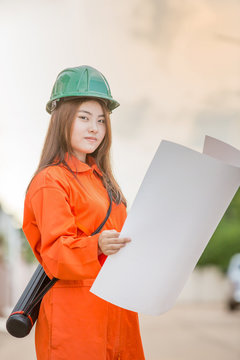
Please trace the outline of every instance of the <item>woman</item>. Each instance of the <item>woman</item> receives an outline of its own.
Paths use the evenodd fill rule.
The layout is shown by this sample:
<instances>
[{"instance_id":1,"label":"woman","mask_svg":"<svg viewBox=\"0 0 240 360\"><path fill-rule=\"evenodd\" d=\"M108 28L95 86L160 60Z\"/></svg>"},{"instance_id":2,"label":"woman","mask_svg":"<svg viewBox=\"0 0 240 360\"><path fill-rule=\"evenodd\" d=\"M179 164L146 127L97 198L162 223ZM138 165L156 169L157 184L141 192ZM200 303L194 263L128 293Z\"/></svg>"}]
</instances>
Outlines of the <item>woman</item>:
<instances>
[{"instance_id":1,"label":"woman","mask_svg":"<svg viewBox=\"0 0 240 360\"><path fill-rule=\"evenodd\" d=\"M59 279L56 283L46 294L42 300L35 331L35 345L38 360L99 360L132 359L143 360L144 356L139 327L138 314L112 304L88 292L107 256L116 253L132 239L126 238L119 238L120 232L126 218L126 200L112 174L109 157L111 137L110 112L120 105L112 98L109 86L104 76L94 68L87 66L64 69L58 76L53 88L50 100L47 104L47 111L52 115L39 165L28 188L25 200L23 230L36 257L43 267L49 278L55 277ZM110 216L99 234L91 235L103 221L109 207L109 193L113 200Z\"/></svg>"}]
</instances>

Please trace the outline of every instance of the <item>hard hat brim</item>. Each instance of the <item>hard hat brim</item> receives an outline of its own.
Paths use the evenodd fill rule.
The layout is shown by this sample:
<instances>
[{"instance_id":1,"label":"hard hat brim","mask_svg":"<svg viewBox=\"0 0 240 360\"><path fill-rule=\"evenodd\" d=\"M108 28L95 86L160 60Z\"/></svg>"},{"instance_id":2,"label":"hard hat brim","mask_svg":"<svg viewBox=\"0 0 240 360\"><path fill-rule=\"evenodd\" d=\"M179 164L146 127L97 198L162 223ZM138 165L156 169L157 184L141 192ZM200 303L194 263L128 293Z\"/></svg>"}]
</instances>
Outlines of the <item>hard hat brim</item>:
<instances>
[{"instance_id":1,"label":"hard hat brim","mask_svg":"<svg viewBox=\"0 0 240 360\"><path fill-rule=\"evenodd\" d=\"M52 111L53 111L52 106L53 101L57 101L61 99L64 99L70 97L79 98L83 97L86 98L93 98L107 100L107 106L110 111L111 111L120 106L120 103L119 103L115 100L106 96L105 98L101 93L101 95L95 92L95 93L88 94L84 93L73 93L62 96L57 96L48 101L46 106L46 110L50 115Z\"/></svg>"}]
</instances>

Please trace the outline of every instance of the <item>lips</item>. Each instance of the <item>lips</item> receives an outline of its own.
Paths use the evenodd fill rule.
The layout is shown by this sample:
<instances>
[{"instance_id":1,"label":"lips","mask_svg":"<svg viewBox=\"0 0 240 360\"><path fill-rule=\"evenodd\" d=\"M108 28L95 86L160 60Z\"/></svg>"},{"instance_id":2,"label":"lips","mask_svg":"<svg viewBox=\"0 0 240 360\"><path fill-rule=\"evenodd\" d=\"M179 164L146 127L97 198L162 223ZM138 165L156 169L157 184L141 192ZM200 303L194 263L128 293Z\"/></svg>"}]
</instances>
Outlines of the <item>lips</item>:
<instances>
[{"instance_id":1,"label":"lips","mask_svg":"<svg viewBox=\"0 0 240 360\"><path fill-rule=\"evenodd\" d=\"M90 141L97 141L97 138L93 137L86 137L84 138Z\"/></svg>"}]
</instances>

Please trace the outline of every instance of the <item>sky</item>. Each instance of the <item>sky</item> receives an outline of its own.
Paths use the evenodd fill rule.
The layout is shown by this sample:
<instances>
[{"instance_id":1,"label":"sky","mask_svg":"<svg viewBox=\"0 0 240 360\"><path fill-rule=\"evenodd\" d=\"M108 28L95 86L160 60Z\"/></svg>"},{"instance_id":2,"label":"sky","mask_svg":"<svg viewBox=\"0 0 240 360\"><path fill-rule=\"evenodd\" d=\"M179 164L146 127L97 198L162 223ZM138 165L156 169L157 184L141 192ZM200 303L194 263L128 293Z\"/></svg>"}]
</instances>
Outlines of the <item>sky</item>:
<instances>
[{"instance_id":1,"label":"sky","mask_svg":"<svg viewBox=\"0 0 240 360\"><path fill-rule=\"evenodd\" d=\"M97 1L69 0L21 0L1 0L0 7L1 84L2 88L0 100L1 109L0 128L0 202L6 212L13 215L21 227L25 192L27 185L38 164L50 117L45 108L58 73L68 67L87 65L93 66L104 74L110 85L113 97L120 102L120 107L114 110L111 116L113 136L112 161L114 174L126 197L130 207L159 144L163 139L175 142L201 152L205 135L213 136L240 149L240 2L236 0L138 0L115 2L108 0Z\"/></svg>"}]
</instances>

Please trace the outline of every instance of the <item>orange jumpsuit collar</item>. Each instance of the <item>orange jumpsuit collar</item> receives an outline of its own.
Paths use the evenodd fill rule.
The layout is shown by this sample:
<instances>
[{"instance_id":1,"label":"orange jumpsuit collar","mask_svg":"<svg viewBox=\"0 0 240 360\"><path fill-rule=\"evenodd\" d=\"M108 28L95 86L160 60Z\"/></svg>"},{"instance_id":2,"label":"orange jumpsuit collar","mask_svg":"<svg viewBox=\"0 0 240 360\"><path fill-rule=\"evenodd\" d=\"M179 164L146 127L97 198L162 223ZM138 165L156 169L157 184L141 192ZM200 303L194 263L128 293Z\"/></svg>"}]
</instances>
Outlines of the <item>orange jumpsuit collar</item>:
<instances>
[{"instance_id":1,"label":"orange jumpsuit collar","mask_svg":"<svg viewBox=\"0 0 240 360\"><path fill-rule=\"evenodd\" d=\"M76 156L72 155L69 155L68 151L65 155L64 159L73 172L83 172L91 170L95 170L98 174L102 176L102 172L101 171L98 167L96 163L95 159L93 156L87 155L87 158L90 165L79 160Z\"/></svg>"}]
</instances>

